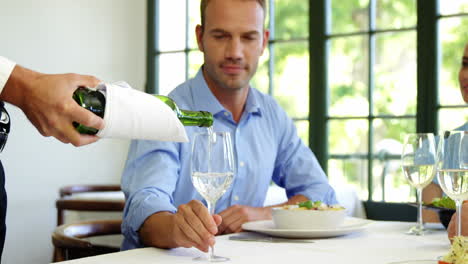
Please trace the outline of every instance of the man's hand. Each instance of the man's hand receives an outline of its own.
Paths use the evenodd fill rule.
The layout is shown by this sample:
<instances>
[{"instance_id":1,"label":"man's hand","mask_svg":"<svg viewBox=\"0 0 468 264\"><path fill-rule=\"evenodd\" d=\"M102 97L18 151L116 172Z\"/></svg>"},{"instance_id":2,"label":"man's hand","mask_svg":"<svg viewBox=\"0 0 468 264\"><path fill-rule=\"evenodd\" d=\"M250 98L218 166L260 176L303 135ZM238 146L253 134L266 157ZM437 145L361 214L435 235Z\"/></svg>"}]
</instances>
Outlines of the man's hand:
<instances>
[{"instance_id":1,"label":"man's hand","mask_svg":"<svg viewBox=\"0 0 468 264\"><path fill-rule=\"evenodd\" d=\"M139 232L143 242L147 245L163 248L185 247L186 248L195 247L202 251L207 252L209 247L215 244L215 236L218 231L218 226L221 222L221 217L218 215L211 216L205 206L199 200L193 200L186 204L180 205L177 212L173 214L166 212L157 213L149 217L145 222Z\"/></svg>"},{"instance_id":2,"label":"man's hand","mask_svg":"<svg viewBox=\"0 0 468 264\"><path fill-rule=\"evenodd\" d=\"M220 215L222 218L222 222L218 229L218 234L225 234L241 232L242 230L242 224L246 222L260 220L271 219L271 208L266 207L264 208L253 207L242 205L234 205L221 212Z\"/></svg>"},{"instance_id":3,"label":"man's hand","mask_svg":"<svg viewBox=\"0 0 468 264\"><path fill-rule=\"evenodd\" d=\"M461 226L462 232L461 236L467 236L468 234L468 203L464 203L462 206ZM449 239L453 238L457 233L457 213L454 213L452 217L448 227L447 230Z\"/></svg>"},{"instance_id":4,"label":"man's hand","mask_svg":"<svg viewBox=\"0 0 468 264\"><path fill-rule=\"evenodd\" d=\"M21 67L17 65L13 71L1 95L1 99L17 106L22 110L31 122L44 137L52 136L64 143L70 143L76 146L80 146L92 143L100 139L95 136L85 135L79 134L72 125L73 121L80 123L86 126L102 129L104 125L102 118L79 106L72 98L73 93L79 86L94 87L98 85L100 81L96 77L74 74L59 74L55 75L41 74Z\"/></svg>"}]
</instances>

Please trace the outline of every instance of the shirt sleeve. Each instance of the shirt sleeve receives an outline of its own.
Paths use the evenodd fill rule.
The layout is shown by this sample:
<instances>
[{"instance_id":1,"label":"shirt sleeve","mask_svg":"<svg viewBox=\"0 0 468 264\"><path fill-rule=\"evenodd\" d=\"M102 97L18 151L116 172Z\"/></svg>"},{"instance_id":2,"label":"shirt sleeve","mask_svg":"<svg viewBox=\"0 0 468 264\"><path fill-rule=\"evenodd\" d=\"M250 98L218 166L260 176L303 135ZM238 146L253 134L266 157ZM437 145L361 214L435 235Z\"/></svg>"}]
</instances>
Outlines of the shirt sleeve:
<instances>
[{"instance_id":1,"label":"shirt sleeve","mask_svg":"<svg viewBox=\"0 0 468 264\"><path fill-rule=\"evenodd\" d=\"M297 195L305 195L308 199L316 201L319 200L329 204L338 204L334 189L331 187L325 174L312 151L307 147L299 137L295 126L291 118L278 106L278 124L281 129L279 144L278 155L275 162L275 167L273 175L273 180L280 186L286 189L288 198Z\"/></svg>"},{"instance_id":2,"label":"shirt sleeve","mask_svg":"<svg viewBox=\"0 0 468 264\"><path fill-rule=\"evenodd\" d=\"M0 56L0 95L3 90L3 89L13 70L16 64L16 63L13 62L4 57Z\"/></svg>"},{"instance_id":3,"label":"shirt sleeve","mask_svg":"<svg viewBox=\"0 0 468 264\"><path fill-rule=\"evenodd\" d=\"M126 203L123 216L122 232L125 238L122 247L123 250L141 247L144 247L139 238L138 231L147 217L157 212L166 211L174 213L176 209L173 204L173 199L172 194L175 188L178 178L179 164L178 143L140 140L135 140L131 143L125 168L122 177L122 188L126 197Z\"/></svg>"}]
</instances>

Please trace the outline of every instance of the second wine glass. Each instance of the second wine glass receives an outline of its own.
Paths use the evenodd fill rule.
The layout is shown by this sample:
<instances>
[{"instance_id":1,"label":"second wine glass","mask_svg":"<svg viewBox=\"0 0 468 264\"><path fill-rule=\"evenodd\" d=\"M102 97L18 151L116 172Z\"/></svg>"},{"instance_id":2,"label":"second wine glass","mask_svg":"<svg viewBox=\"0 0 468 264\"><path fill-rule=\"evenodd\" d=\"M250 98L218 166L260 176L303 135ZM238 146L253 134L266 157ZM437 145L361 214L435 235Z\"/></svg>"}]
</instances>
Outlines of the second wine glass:
<instances>
[{"instance_id":1,"label":"second wine glass","mask_svg":"<svg viewBox=\"0 0 468 264\"><path fill-rule=\"evenodd\" d=\"M439 183L444 193L455 201L457 214L457 236L461 236L461 223L462 205L463 201L468 199L468 158L467 154L468 146L468 131L446 131L440 136L438 155L437 171Z\"/></svg>"},{"instance_id":2,"label":"second wine glass","mask_svg":"<svg viewBox=\"0 0 468 264\"><path fill-rule=\"evenodd\" d=\"M223 195L230 186L233 181L235 172L235 165L233 147L230 132L210 132L196 134L193 140L191 162L191 177L193 185L200 195L205 199L208 210L212 216L215 212L216 201ZM215 262L220 262L229 260L229 258L214 255L214 247L211 247L207 257L201 257L194 259L197 260Z\"/></svg>"},{"instance_id":3,"label":"second wine glass","mask_svg":"<svg viewBox=\"0 0 468 264\"><path fill-rule=\"evenodd\" d=\"M405 138L401 160L403 172L411 186L415 187L417 190L418 208L417 219L417 225L411 228L407 233L413 235L423 235L426 231L423 224L422 217L422 190L431 182L435 175L436 155L435 136L431 133L418 133L414 134L408 134Z\"/></svg>"}]
</instances>

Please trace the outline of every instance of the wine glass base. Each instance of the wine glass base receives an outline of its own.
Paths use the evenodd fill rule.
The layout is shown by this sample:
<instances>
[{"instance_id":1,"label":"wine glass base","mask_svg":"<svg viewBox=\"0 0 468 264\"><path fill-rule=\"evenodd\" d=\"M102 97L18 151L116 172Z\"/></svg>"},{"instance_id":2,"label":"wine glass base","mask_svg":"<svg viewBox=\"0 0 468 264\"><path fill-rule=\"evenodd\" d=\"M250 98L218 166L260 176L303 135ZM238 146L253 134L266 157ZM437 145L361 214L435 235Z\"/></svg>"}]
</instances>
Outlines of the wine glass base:
<instances>
[{"instance_id":1,"label":"wine glass base","mask_svg":"<svg viewBox=\"0 0 468 264\"><path fill-rule=\"evenodd\" d=\"M411 235L422 236L431 233L429 230L424 228L424 227L415 226L411 228L406 232L406 234Z\"/></svg>"},{"instance_id":2,"label":"wine glass base","mask_svg":"<svg viewBox=\"0 0 468 264\"><path fill-rule=\"evenodd\" d=\"M218 256L214 255L216 256L203 256L197 257L193 259L194 261L205 262L222 262L229 261L230 259L226 257Z\"/></svg>"}]
</instances>

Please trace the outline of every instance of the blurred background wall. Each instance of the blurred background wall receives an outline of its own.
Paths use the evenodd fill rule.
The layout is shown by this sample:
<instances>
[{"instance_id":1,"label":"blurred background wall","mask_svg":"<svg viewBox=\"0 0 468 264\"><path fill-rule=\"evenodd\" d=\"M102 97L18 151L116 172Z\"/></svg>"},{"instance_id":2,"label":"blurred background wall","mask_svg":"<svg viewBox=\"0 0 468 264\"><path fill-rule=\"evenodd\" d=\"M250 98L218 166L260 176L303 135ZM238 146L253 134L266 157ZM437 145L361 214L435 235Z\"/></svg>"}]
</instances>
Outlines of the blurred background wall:
<instances>
[{"instance_id":1,"label":"blurred background wall","mask_svg":"<svg viewBox=\"0 0 468 264\"><path fill-rule=\"evenodd\" d=\"M26 67L46 73L61 73L74 72L84 74L92 74L105 81L125 80L136 89L144 90L145 80L146 30L146 0L40 0L0 0L0 55L5 56ZM35 263L50 263L52 255L51 233L56 224L55 200L58 196L59 187L71 184L96 184L119 183L127 152L129 141L104 139L94 144L78 148L63 144L53 138L43 138L19 109L11 105L7 105L12 121L12 127L9 139L4 151L0 154L6 173L6 186L8 194L7 237L2 262L6 264Z\"/></svg>"}]
</instances>

